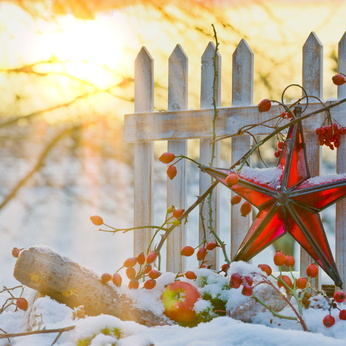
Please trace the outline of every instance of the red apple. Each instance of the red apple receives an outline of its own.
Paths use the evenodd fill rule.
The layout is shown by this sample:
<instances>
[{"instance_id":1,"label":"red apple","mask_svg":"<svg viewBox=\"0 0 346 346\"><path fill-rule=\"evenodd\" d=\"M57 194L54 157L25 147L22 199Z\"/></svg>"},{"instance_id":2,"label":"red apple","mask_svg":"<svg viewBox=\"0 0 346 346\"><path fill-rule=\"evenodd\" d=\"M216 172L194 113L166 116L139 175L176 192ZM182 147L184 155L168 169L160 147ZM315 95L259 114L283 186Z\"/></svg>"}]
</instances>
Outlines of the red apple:
<instances>
[{"instance_id":1,"label":"red apple","mask_svg":"<svg viewBox=\"0 0 346 346\"><path fill-rule=\"evenodd\" d=\"M166 287L162 294L161 299L164 305L165 311L165 315L169 318L177 322L190 322L194 320L196 316L196 313L193 309L195 303L201 297L196 287L186 282L180 281L176 281L166 286Z\"/></svg>"}]
</instances>

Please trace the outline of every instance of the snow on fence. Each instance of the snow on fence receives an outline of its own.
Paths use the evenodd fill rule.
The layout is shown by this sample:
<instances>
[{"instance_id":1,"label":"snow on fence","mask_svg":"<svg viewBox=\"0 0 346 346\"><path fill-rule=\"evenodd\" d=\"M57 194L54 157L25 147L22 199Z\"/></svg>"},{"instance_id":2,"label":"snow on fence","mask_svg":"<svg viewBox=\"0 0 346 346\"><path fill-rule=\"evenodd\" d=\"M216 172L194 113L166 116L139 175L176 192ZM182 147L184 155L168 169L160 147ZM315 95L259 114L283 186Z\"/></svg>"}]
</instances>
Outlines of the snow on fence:
<instances>
[{"instance_id":1,"label":"snow on fence","mask_svg":"<svg viewBox=\"0 0 346 346\"><path fill-rule=\"evenodd\" d=\"M188 59L181 46L177 44L169 59L168 102L168 110L163 112L154 112L154 78L153 74L154 62L146 48L141 49L135 61L135 113L125 115L124 132L125 141L135 144L134 169L135 174L134 185L134 226L151 225L153 217L153 188L154 184L153 165L153 141L166 140L168 144L168 151L178 155L187 154L188 139L200 139L200 162L208 165L211 155L211 141L213 136L212 121L214 116L213 96L218 107L220 103L221 57L218 51L215 61L217 73L214 80L214 65L215 45L210 41L201 59L201 90L199 110L188 110L187 96L188 92ZM216 122L216 137L237 133L240 128L248 124L257 124L278 114L278 106L273 106L269 112L259 113L253 102L254 76L254 53L243 38L232 55L232 107L219 107ZM322 98L322 79L323 47L315 33L311 33L303 46L303 58L302 85L308 95ZM303 122L308 161L311 176L321 175L321 149L314 129L322 124L325 114L321 113ZM346 199L337 203L335 232L336 244L334 255L342 280L346 283ZM167 180L167 207L173 205L177 208L186 208L186 166L183 159L177 164L178 174L172 181ZM175 229L167 240L166 257L170 259L166 265L166 270L176 272L185 270L180 251L184 244L185 228L183 224L179 229ZM249 227L251 220L240 216L239 205L230 206L230 237L229 241L231 258L235 254ZM240 135L232 138L231 154L232 164L247 152L251 145L251 137L247 135ZM141 232L136 232L134 236L134 253L138 254L146 249L151 237L151 229ZM336 173L346 173L346 140L342 139L341 144L337 151ZM346 73L346 33L338 45L338 70ZM200 173L199 181L200 195L210 186L210 177L204 173ZM305 268L312 260L302 248L300 257L301 269ZM270 133L268 127L258 126L251 131L255 135L266 135ZM343 106L337 106L337 112L331 114L345 127L345 120L341 119ZM346 98L346 84L338 87L337 99ZM320 104L310 99L307 113L320 108ZM218 199L214 198L214 203L216 223L215 228L218 233ZM216 147L216 167L220 156L220 148L219 143ZM209 262L216 266L218 259L208 257ZM206 217L207 210L199 210ZM204 236L200 228L200 238Z\"/></svg>"}]
</instances>

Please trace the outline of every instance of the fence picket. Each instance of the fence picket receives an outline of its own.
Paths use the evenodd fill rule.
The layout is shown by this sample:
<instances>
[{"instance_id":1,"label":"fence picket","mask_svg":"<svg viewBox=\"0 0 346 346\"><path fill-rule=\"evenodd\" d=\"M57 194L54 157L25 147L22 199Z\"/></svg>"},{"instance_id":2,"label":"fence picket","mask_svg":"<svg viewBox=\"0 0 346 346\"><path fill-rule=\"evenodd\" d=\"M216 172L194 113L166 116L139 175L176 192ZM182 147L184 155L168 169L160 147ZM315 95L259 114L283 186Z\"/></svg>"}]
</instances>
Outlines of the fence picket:
<instances>
[{"instance_id":1,"label":"fence picket","mask_svg":"<svg viewBox=\"0 0 346 346\"><path fill-rule=\"evenodd\" d=\"M335 236L336 250L336 262L342 281L346 282L346 210L346 200L342 200L336 203L336 232ZM346 173L346 162L345 158L346 148L346 140L342 136L340 141L340 145L337 149L336 168L336 172L340 174L342 173ZM346 73L346 32L339 42L338 49L338 68L339 72ZM340 99L346 97L346 86L345 84L338 87L338 98ZM346 109L343 104L338 111L346 113Z\"/></svg>"},{"instance_id":2,"label":"fence picket","mask_svg":"<svg viewBox=\"0 0 346 346\"><path fill-rule=\"evenodd\" d=\"M201 60L201 89L200 108L203 109L213 108L214 96L213 86L215 85L215 103L218 108L220 106L221 88L221 56L218 51L215 56L216 46L210 41L203 54ZM206 238L209 241L215 241L214 237L210 233L208 227L209 213L211 213L213 222L212 226L214 231L219 235L218 189L216 188L213 192L211 200L211 211L207 203L201 204L200 207L200 215L204 218L204 223L200 218L199 229L199 242ZM216 142L215 145L214 159L212 160L212 139L200 139L200 162L203 164L208 165L212 162L214 166L219 166L220 156L220 142ZM211 183L210 175L200 172L199 181L199 194L202 195L209 187ZM210 265L215 269L217 266L216 252L210 252L207 256L208 265ZM214 69L214 62L216 69L216 76ZM214 81L214 75L215 77L215 84Z\"/></svg>"},{"instance_id":3,"label":"fence picket","mask_svg":"<svg viewBox=\"0 0 346 346\"><path fill-rule=\"evenodd\" d=\"M311 32L303 47L303 79L302 86L308 94L322 99L323 89L323 46L314 32ZM313 132L306 132L304 135L306 147L307 159L309 166L310 175L311 177L319 175L321 170L321 151L316 134ZM301 248L300 255L300 271L304 274L306 266L315 261L307 254L305 250ZM318 278L316 278L313 285L318 286ZM315 101L311 99L308 101Z\"/></svg>"},{"instance_id":4,"label":"fence picket","mask_svg":"<svg viewBox=\"0 0 346 346\"><path fill-rule=\"evenodd\" d=\"M173 51L169 59L168 103L168 110L182 110L187 108L188 104L188 58L179 43ZM186 162L183 160L176 164L178 172L176 177L172 180L168 180L167 185L167 207L174 205L176 209L186 209ZM167 255L166 267L167 271L176 272L183 272L183 261L180 252L184 243L185 235L185 225L181 224L170 236L167 241ZM187 155L187 144L186 140L170 140L168 143L168 151L180 155Z\"/></svg>"},{"instance_id":5,"label":"fence picket","mask_svg":"<svg viewBox=\"0 0 346 346\"><path fill-rule=\"evenodd\" d=\"M153 216L153 143L151 142L135 143L134 154L134 170L135 174L134 185L134 226L151 225ZM144 46L140 51L135 61L135 78L134 82L135 90L135 112L152 112L154 103L154 90L153 73L154 61L147 50ZM143 251L145 252L150 241L152 232L151 229L145 229L134 233L134 252L136 256ZM140 171L140 175L135 173Z\"/></svg>"},{"instance_id":6,"label":"fence picket","mask_svg":"<svg viewBox=\"0 0 346 346\"><path fill-rule=\"evenodd\" d=\"M233 54L233 63L232 67L233 71L232 88L232 106L245 106L253 104L254 63L254 55L251 49L245 40L242 39ZM240 213L240 204L231 207L231 237L230 242L231 246L230 253L232 258L234 257L250 225L251 217L252 216L242 217ZM246 135L243 135L232 138L232 145L231 154L233 163L240 159L249 149L252 142L251 137Z\"/></svg>"}]
</instances>

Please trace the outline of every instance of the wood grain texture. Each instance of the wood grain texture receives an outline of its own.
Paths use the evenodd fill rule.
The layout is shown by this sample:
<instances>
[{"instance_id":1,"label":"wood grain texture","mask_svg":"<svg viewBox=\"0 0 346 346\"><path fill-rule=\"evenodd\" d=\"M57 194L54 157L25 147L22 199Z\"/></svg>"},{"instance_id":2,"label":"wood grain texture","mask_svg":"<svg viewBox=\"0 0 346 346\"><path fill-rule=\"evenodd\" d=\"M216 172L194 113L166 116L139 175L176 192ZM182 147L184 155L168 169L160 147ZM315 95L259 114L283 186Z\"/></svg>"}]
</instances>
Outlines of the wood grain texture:
<instances>
[{"instance_id":1,"label":"wood grain texture","mask_svg":"<svg viewBox=\"0 0 346 346\"><path fill-rule=\"evenodd\" d=\"M303 47L303 87L308 95L314 96L319 98L323 98L323 47L316 34L312 32L306 41ZM316 134L312 132L305 135L305 142L307 157L307 161L309 166L310 176L315 176L320 175L321 169L321 149L318 144L318 140ZM306 267L314 261L307 253L304 249L301 248L300 255L300 269L301 275L305 275ZM317 276L313 281L314 286L318 287L319 283L319 279ZM316 122L314 126L316 129L316 124L322 124L317 119L312 119ZM305 130L306 125L304 122L303 125Z\"/></svg>"},{"instance_id":2,"label":"wood grain texture","mask_svg":"<svg viewBox=\"0 0 346 346\"><path fill-rule=\"evenodd\" d=\"M211 125L214 114L214 109L201 109L197 110L150 112L125 115L124 130L124 137L125 141L134 143L138 142L147 141L179 139L206 138L212 138L213 134ZM282 111L282 108L274 104L269 112L263 113L258 112L257 105L251 105L244 107L235 105L231 107L222 107L218 108L218 116L216 122L216 134L218 138L228 135L237 134L239 129L246 126L262 123L264 120L269 127L265 126L257 126L251 129L251 133L255 135L265 135L271 132L276 125L276 120L269 120L279 115ZM322 123L325 116L323 112L303 121L305 132L313 132L316 128L316 123ZM309 106L304 115L322 108L322 104L315 102L309 103ZM336 120L342 120L342 115L333 108L332 113ZM336 102L334 101L327 101L326 106Z\"/></svg>"},{"instance_id":3,"label":"wood grain texture","mask_svg":"<svg viewBox=\"0 0 346 346\"><path fill-rule=\"evenodd\" d=\"M201 86L200 109L212 108L215 100L216 107L220 106L221 90L221 56L219 52L215 52L216 50L214 43L210 42L203 53L201 60ZM215 241L215 237L210 232L210 228L219 235L219 217L220 217L218 188L215 188L211 196L207 199L205 203L201 204L199 211L200 215L199 226L199 244L206 238L206 242ZM212 149L212 139L200 139L200 157L199 162L205 165L219 166L220 158L220 142L215 143L214 155ZM209 187L213 180L210 176L200 171L199 176L199 195L202 195ZM212 268L218 268L218 260L216 254L216 250L208 253L205 259ZM212 127L212 123L208 126ZM208 202L210 199L210 205Z\"/></svg>"},{"instance_id":4,"label":"wood grain texture","mask_svg":"<svg viewBox=\"0 0 346 346\"><path fill-rule=\"evenodd\" d=\"M183 110L187 108L188 98L188 58L180 45L177 45L169 58L168 102L168 110ZM173 180L167 179L167 207L173 206L177 209L186 209L186 161L183 160L176 164L177 174ZM176 273L184 271L183 259L180 252L185 242L185 224L182 224L172 232L167 240L166 270ZM170 140L167 145L168 151L178 155L187 155L187 144L186 140Z\"/></svg>"},{"instance_id":5,"label":"wood grain texture","mask_svg":"<svg viewBox=\"0 0 346 346\"><path fill-rule=\"evenodd\" d=\"M345 199L336 203L336 232L335 236L336 250L336 261L337 267L341 277L341 280L346 284L346 201ZM337 151L337 163L336 170L338 174L346 173L346 139L342 136L341 140L341 144ZM338 49L338 68L339 72L346 73L346 32L339 42ZM346 97L346 84L338 87L338 98L341 99ZM339 109L339 111L342 115L346 114L346 108L343 104ZM345 124L343 121L342 123L344 126Z\"/></svg>"},{"instance_id":6,"label":"wood grain texture","mask_svg":"<svg viewBox=\"0 0 346 346\"><path fill-rule=\"evenodd\" d=\"M232 106L243 106L246 110L253 102L254 65L254 55L251 49L248 45L246 41L242 39L233 54L232 69L233 69L232 84ZM233 258L236 254L250 226L252 219L251 214L245 217L242 217L240 211L240 207L242 203L231 207L231 218L230 222L231 226L230 239L230 257ZM239 160L250 148L252 141L251 137L247 135L240 135L240 136L232 138L231 159L233 164ZM257 122L258 123L262 122L258 117ZM246 117L243 112L243 117ZM248 162L251 163L251 158Z\"/></svg>"},{"instance_id":7,"label":"wood grain texture","mask_svg":"<svg viewBox=\"0 0 346 346\"><path fill-rule=\"evenodd\" d=\"M97 274L75 262L69 258L61 255L50 249L43 247L32 247L21 251L14 268L14 277L24 285L38 291L42 295L46 295L72 308L75 308L83 305L85 313L90 316L95 316L101 314L107 314L118 317L123 320L131 320L143 324L147 324L151 326L162 322L162 317L156 316L150 311L143 311L136 309L130 298L119 292L114 285L102 283Z\"/></svg>"},{"instance_id":8,"label":"wood grain texture","mask_svg":"<svg viewBox=\"0 0 346 346\"><path fill-rule=\"evenodd\" d=\"M134 170L135 174L134 185L134 226L152 225L153 215L153 143L136 143L134 150ZM135 89L135 112L152 112L154 100L153 60L148 51L143 47L136 58L135 65L135 79L134 83ZM144 229L134 233L134 257L142 252L146 253L148 245L150 241L152 233L151 229ZM140 175L135 173L140 171Z\"/></svg>"}]
</instances>

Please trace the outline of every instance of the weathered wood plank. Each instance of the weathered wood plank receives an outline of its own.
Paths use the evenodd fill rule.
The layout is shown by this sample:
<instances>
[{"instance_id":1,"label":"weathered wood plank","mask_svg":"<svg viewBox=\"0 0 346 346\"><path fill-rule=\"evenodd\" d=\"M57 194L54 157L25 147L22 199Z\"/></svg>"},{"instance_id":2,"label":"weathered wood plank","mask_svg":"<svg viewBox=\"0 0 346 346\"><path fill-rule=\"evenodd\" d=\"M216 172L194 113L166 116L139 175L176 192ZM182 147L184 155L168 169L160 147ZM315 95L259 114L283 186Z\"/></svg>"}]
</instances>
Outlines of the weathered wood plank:
<instances>
[{"instance_id":1,"label":"weathered wood plank","mask_svg":"<svg viewBox=\"0 0 346 346\"><path fill-rule=\"evenodd\" d=\"M201 60L201 88L200 105L201 109L213 107L214 100L217 107L220 105L221 89L221 56L219 52L215 52L216 48L214 44L210 41L203 54ZM212 193L210 200L210 205L208 205L209 198L205 203L200 205L199 240L200 243L205 237L208 241L215 241L214 236L209 232L209 226L219 235L219 228L218 189L216 188ZM206 165L210 165L219 166L220 158L220 142L214 143L214 154L212 151L212 139L200 139L200 158L199 162ZM199 178L199 194L202 195L209 187L212 181L209 175L200 171ZM214 268L218 267L216 252L214 251L207 254L206 261ZM212 224L209 223L209 219L212 220ZM214 62L216 67L214 70Z\"/></svg>"},{"instance_id":2,"label":"weathered wood plank","mask_svg":"<svg viewBox=\"0 0 346 346\"><path fill-rule=\"evenodd\" d=\"M134 226L151 225L153 216L153 173L153 143L136 143L134 150L134 172L139 172L134 180ZM154 76L153 72L154 64L153 59L144 46L140 51L135 61L135 79L134 83L135 91L135 112L152 112L154 107ZM152 233L151 229L144 229L139 232L134 232L134 255L136 256L142 252L146 252Z\"/></svg>"},{"instance_id":3,"label":"weathered wood plank","mask_svg":"<svg viewBox=\"0 0 346 346\"><path fill-rule=\"evenodd\" d=\"M187 108L188 97L188 58L180 45L177 45L169 58L168 102L168 110L182 110ZM167 207L173 206L177 209L186 209L186 161L182 159L176 166L178 172L176 176L173 180L167 180ZM167 254L166 267L167 271L178 273L183 271L183 259L180 253L185 241L185 225L181 224L170 236L167 240ZM172 140L168 142L168 151L178 155L187 155L187 142L184 140Z\"/></svg>"},{"instance_id":4,"label":"weathered wood plank","mask_svg":"<svg viewBox=\"0 0 346 346\"><path fill-rule=\"evenodd\" d=\"M341 280L346 284L346 201L342 200L336 204L336 232L335 236L336 250L336 261L337 267L341 277ZM346 162L345 158L346 148L346 142L345 138L341 138L341 144L337 151L337 164L336 169L337 173L341 174L346 172ZM338 46L338 68L339 72L346 73L346 32L341 39ZM338 98L341 99L346 97L346 84L338 87ZM346 110L346 106L342 106L343 112L340 108L340 114L345 114Z\"/></svg>"},{"instance_id":5,"label":"weathered wood plank","mask_svg":"<svg viewBox=\"0 0 346 346\"><path fill-rule=\"evenodd\" d=\"M125 115L124 130L124 137L125 141L134 143L138 142L147 141L178 139L205 138L212 138L213 135L211 125L214 113L214 109L202 109L198 110L170 111L148 113L150 112ZM269 112L262 113L258 112L257 106L253 105L246 107L235 106L229 107L222 107L218 108L218 115L216 123L216 133L218 138L228 135L237 133L238 129L242 127L261 123L270 119L280 114L283 108L274 104ZM323 121L325 114L321 113L310 118L304 121L304 131L309 132L315 131L316 125ZM270 133L274 129L264 126L256 126L250 131L255 135L261 135ZM304 114L315 111L323 107L319 102L309 103L309 107ZM334 107L331 111L336 120L342 120L342 116ZM276 120L267 121L266 125L273 127L276 126ZM325 105L329 105L337 101L327 101Z\"/></svg>"},{"instance_id":6,"label":"weathered wood plank","mask_svg":"<svg viewBox=\"0 0 346 346\"><path fill-rule=\"evenodd\" d=\"M83 306L86 314L90 316L94 316L102 314L107 314L118 317L123 320L130 320L149 325L157 324L162 322L163 318L155 315L150 311L144 311L136 308L131 299L122 293L112 284L105 284L101 282L100 277L94 272L84 267L67 257L61 255L45 247L32 247L21 251L16 263L14 270L14 277L24 285L52 298L72 308Z\"/></svg>"},{"instance_id":7,"label":"weathered wood plank","mask_svg":"<svg viewBox=\"0 0 346 346\"><path fill-rule=\"evenodd\" d=\"M254 67L254 55L251 49L248 45L246 41L242 39L233 54L232 69L233 73L232 86L232 105L237 106L250 106L253 102ZM249 228L252 219L251 215L244 217L241 216L240 209L241 204L232 206L231 211L231 216L230 253L230 257L233 258L236 254ZM247 135L243 135L232 139L232 147L231 152L232 158L232 164L238 161L250 148L252 141L251 137ZM257 123L262 122L258 118ZM242 121L244 119L238 119Z\"/></svg>"},{"instance_id":8,"label":"weathered wood plank","mask_svg":"<svg viewBox=\"0 0 346 346\"><path fill-rule=\"evenodd\" d=\"M308 95L314 96L319 98L323 98L323 47L316 34L312 32L306 41L303 47L303 87ZM305 139L307 158L310 174L312 177L320 174L321 162L321 151L316 134L312 132L305 134ZM308 265L314 261L306 252L305 250L301 248L300 255L300 270L302 275L305 274L305 270ZM318 277L314 281L314 285L318 287ZM315 127L318 127L318 123L315 118Z\"/></svg>"}]
</instances>

